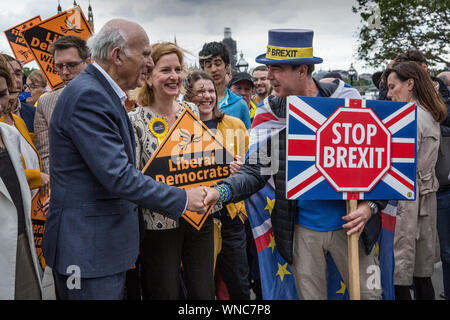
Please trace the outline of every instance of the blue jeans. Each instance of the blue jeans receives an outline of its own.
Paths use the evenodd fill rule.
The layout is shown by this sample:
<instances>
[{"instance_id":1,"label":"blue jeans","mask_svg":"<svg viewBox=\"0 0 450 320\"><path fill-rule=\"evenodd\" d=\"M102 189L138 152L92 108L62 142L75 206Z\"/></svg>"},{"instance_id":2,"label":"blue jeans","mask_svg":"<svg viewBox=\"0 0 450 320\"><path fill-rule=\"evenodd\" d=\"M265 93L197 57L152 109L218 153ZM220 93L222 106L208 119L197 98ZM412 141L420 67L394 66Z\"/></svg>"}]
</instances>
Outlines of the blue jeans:
<instances>
[{"instance_id":1,"label":"blue jeans","mask_svg":"<svg viewBox=\"0 0 450 320\"><path fill-rule=\"evenodd\" d=\"M440 254L442 262L443 275L444 289L445 296L448 301L450 298L450 187L447 186L445 189L440 189L437 193L437 228L440 245Z\"/></svg>"}]
</instances>

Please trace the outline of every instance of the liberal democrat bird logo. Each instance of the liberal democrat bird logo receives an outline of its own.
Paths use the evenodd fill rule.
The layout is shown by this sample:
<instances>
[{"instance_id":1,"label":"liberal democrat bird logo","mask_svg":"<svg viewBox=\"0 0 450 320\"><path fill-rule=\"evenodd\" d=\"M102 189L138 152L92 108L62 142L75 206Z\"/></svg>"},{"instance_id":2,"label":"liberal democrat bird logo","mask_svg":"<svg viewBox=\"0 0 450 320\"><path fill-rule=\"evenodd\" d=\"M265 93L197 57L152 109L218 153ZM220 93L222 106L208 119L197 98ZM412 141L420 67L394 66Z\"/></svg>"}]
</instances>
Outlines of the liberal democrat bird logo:
<instances>
[{"instance_id":1,"label":"liberal democrat bird logo","mask_svg":"<svg viewBox=\"0 0 450 320\"><path fill-rule=\"evenodd\" d=\"M70 21L69 18L66 17L65 22L66 27L60 26L62 27L60 27L63 33L67 33L69 31L73 31L77 33L81 33L83 30L83 29L79 27L75 24Z\"/></svg>"},{"instance_id":2,"label":"liberal democrat bird logo","mask_svg":"<svg viewBox=\"0 0 450 320\"><path fill-rule=\"evenodd\" d=\"M23 55L25 59L28 59L29 51L19 50L18 52Z\"/></svg>"},{"instance_id":3,"label":"liberal democrat bird logo","mask_svg":"<svg viewBox=\"0 0 450 320\"><path fill-rule=\"evenodd\" d=\"M182 129L178 129L180 130L180 135L182 139L182 142L177 145L184 151L186 151L187 147L192 143L200 142L202 138L202 137L201 133L200 135L190 134L191 133L187 131Z\"/></svg>"},{"instance_id":4,"label":"liberal democrat bird logo","mask_svg":"<svg viewBox=\"0 0 450 320\"><path fill-rule=\"evenodd\" d=\"M33 208L32 212L33 216L39 215L37 214L41 212L42 212L44 208L43 204L40 198L37 199L37 204L35 208Z\"/></svg>"}]
</instances>

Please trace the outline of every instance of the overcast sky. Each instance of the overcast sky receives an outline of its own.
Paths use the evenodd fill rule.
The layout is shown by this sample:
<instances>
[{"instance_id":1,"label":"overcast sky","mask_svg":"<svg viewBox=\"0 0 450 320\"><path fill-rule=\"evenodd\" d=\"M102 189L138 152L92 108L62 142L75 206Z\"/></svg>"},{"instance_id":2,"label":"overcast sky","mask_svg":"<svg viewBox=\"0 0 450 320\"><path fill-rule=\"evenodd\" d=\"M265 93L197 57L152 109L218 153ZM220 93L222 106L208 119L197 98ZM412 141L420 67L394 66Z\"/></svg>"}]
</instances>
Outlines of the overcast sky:
<instances>
[{"instance_id":1,"label":"overcast sky","mask_svg":"<svg viewBox=\"0 0 450 320\"><path fill-rule=\"evenodd\" d=\"M359 73L377 71L366 67L362 61L357 61L355 55L357 44L357 32L362 23L358 15L352 12L352 6L357 2L353 0L221 0L90 0L93 9L95 30L99 30L110 18L125 18L141 24L148 33L151 43L159 41L173 41L175 36L179 46L189 51L194 55L187 61L194 62L204 42L221 41L224 35L224 27L231 27L232 38L237 41L237 49L239 53L242 51L251 68L256 66L255 57L266 51L268 30L274 28L301 28L314 30L314 56L323 58L324 62L316 66L316 70L343 69L347 70L352 62ZM0 29L3 31L39 14L43 20L56 14L58 0L20 0L13 3L9 0L0 0ZM0 37L0 52L12 53L4 35ZM87 18L88 0L79 0L78 3ZM73 0L60 0L63 11L73 6ZM29 63L30 67L38 66L33 63Z\"/></svg>"}]
</instances>

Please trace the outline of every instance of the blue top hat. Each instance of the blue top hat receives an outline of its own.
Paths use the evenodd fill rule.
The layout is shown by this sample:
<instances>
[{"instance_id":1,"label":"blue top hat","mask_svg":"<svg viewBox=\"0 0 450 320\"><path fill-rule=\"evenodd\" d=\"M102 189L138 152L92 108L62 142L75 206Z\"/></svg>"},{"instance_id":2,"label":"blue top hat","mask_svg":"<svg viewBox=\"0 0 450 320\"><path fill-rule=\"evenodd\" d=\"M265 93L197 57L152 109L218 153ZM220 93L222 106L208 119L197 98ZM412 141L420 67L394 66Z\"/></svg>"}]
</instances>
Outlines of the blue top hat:
<instances>
[{"instance_id":1,"label":"blue top hat","mask_svg":"<svg viewBox=\"0 0 450 320\"><path fill-rule=\"evenodd\" d=\"M267 52L256 57L255 62L268 65L289 65L312 64L322 63L323 59L318 57L314 57L312 44L313 40L313 30L297 29L273 29L268 31L268 41Z\"/></svg>"}]
</instances>

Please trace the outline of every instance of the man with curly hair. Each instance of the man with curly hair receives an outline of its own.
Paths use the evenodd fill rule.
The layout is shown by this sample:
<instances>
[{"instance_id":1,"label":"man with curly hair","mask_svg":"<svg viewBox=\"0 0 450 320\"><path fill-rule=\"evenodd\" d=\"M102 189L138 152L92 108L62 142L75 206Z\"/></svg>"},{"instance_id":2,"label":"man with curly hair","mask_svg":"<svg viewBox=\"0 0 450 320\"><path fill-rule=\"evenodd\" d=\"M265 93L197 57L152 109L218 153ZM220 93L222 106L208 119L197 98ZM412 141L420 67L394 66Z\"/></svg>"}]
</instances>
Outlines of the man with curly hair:
<instances>
[{"instance_id":1,"label":"man with curly hair","mask_svg":"<svg viewBox=\"0 0 450 320\"><path fill-rule=\"evenodd\" d=\"M205 43L202 49L199 53L199 62L202 69L213 78L217 91L217 95L219 110L230 116L236 117L243 121L247 129L251 127L249 111L246 102L238 95L230 91L227 87L228 82L226 80L227 73L231 67L230 62L230 58L228 50L224 44L220 42L212 42L208 43Z\"/></svg>"}]
</instances>

